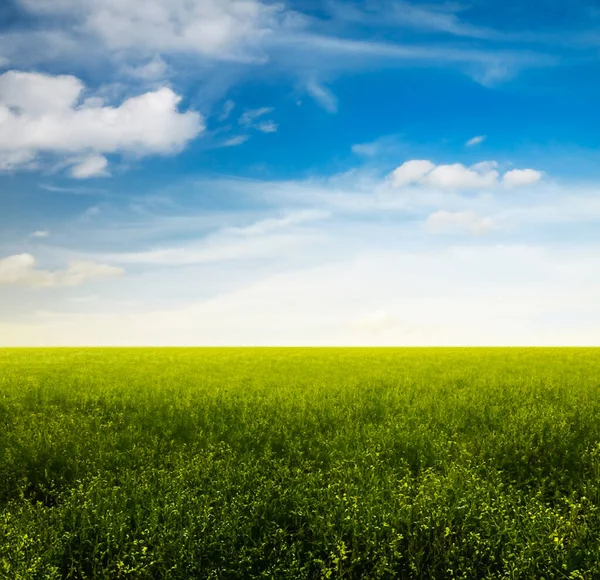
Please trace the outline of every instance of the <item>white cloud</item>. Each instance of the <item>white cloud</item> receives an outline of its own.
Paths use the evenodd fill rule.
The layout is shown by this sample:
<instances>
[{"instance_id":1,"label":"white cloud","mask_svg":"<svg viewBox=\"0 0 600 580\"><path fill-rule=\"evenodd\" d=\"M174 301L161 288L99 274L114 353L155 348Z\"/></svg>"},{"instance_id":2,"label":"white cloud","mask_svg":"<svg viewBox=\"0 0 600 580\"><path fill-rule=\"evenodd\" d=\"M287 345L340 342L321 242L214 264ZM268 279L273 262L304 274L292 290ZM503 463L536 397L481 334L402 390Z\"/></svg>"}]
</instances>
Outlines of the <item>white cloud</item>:
<instances>
[{"instance_id":1,"label":"white cloud","mask_svg":"<svg viewBox=\"0 0 600 580\"><path fill-rule=\"evenodd\" d=\"M539 171L531 169L514 169L504 174L503 179L504 184L511 187L527 185L531 185L540 181L542 177L542 173Z\"/></svg>"},{"instance_id":2,"label":"white cloud","mask_svg":"<svg viewBox=\"0 0 600 580\"><path fill-rule=\"evenodd\" d=\"M435 168L435 164L428 160L412 160L405 162L394 170L391 175L391 182L394 187L403 187L411 184L420 182L425 176L427 174Z\"/></svg>"},{"instance_id":3,"label":"white cloud","mask_svg":"<svg viewBox=\"0 0 600 580\"><path fill-rule=\"evenodd\" d=\"M132 274L110 285L96 303L74 308L67 292L53 292L37 305L52 311L38 317L34 304L28 315L15 315L18 325L0 325L0 340L14 344L411 344L501 344L598 343L600 312L596 296L600 290L600 271L594 224L600 217L600 204L594 190L544 183L544 195L476 195L419 188L398 194L378 174L368 181L360 171L338 178L313 178L299 183L235 179L184 183L187 199L210 191L221 198L225 209L233 199L249 202L243 209L210 212L187 205L151 215L119 216L113 207L85 225L86 258L97 263L131 266ZM494 229L493 241L430 236L425 233L481 233ZM579 235L565 247L560 242L570 230ZM60 238L77 242L66 223ZM65 250L44 246L58 261ZM265 213L265 202L280 209L271 217ZM477 165L480 171L494 169L495 163ZM535 239L547 241L547 248L531 245ZM122 253L113 255L117 235ZM7 296L19 290L2 289Z\"/></svg>"},{"instance_id":4,"label":"white cloud","mask_svg":"<svg viewBox=\"0 0 600 580\"><path fill-rule=\"evenodd\" d=\"M72 177L79 179L84 179L94 177L107 176L108 159L101 155L91 155L89 156L77 161L72 167L70 171Z\"/></svg>"},{"instance_id":5,"label":"white cloud","mask_svg":"<svg viewBox=\"0 0 600 580\"><path fill-rule=\"evenodd\" d=\"M50 233L49 231L45 230L39 230L32 232L29 236L29 237L38 238L44 238L49 237Z\"/></svg>"},{"instance_id":6,"label":"white cloud","mask_svg":"<svg viewBox=\"0 0 600 580\"><path fill-rule=\"evenodd\" d=\"M146 251L130 253L110 254L101 258L116 263L159 264L178 265L222 262L285 254L292 248L315 242L321 237L313 232L300 230L300 226L329 218L329 212L321 210L298 210L279 217L263 219L242 227L227 227L207 236L200 242L192 243L184 247L169 247Z\"/></svg>"},{"instance_id":7,"label":"white cloud","mask_svg":"<svg viewBox=\"0 0 600 580\"><path fill-rule=\"evenodd\" d=\"M394 170L390 175L391 184L395 187L404 187L410 185L419 185L434 188L456 190L494 187L498 185L500 174L498 170L498 163L494 161L485 161L467 167L459 163L440 165L436 165L428 160L412 160L404 163ZM531 169L516 169L505 173L501 181L510 186L529 185L534 183L541 178L542 173Z\"/></svg>"},{"instance_id":8,"label":"white cloud","mask_svg":"<svg viewBox=\"0 0 600 580\"><path fill-rule=\"evenodd\" d=\"M368 143L360 143L352 145L351 150L353 154L366 157L374 157L379 151L379 147L378 143L374 142Z\"/></svg>"},{"instance_id":9,"label":"white cloud","mask_svg":"<svg viewBox=\"0 0 600 580\"><path fill-rule=\"evenodd\" d=\"M39 116L57 114L62 114L69 111L79 99L84 87L83 83L74 76L62 75L55 76L43 74L14 71L8 71L0 76L0 103L3 107L1 121L6 122L7 114L15 110L34 116Z\"/></svg>"},{"instance_id":10,"label":"white cloud","mask_svg":"<svg viewBox=\"0 0 600 580\"><path fill-rule=\"evenodd\" d=\"M269 114L275 110L271 107L264 107L246 111L241 115L238 121L239 125L247 129L251 129L251 128L264 133L273 133L278 131L278 125L273 120L267 119L263 120L264 116Z\"/></svg>"},{"instance_id":11,"label":"white cloud","mask_svg":"<svg viewBox=\"0 0 600 580\"><path fill-rule=\"evenodd\" d=\"M468 140L465 144L467 147L471 147L480 144L484 141L485 141L486 137L485 135L478 135L480 136L475 136Z\"/></svg>"},{"instance_id":12,"label":"white cloud","mask_svg":"<svg viewBox=\"0 0 600 580\"><path fill-rule=\"evenodd\" d=\"M328 88L314 81L307 82L306 88L308 92L319 104L322 107L329 113L336 113L338 109L338 99Z\"/></svg>"},{"instance_id":13,"label":"white cloud","mask_svg":"<svg viewBox=\"0 0 600 580\"><path fill-rule=\"evenodd\" d=\"M148 81L161 79L166 76L168 69L167 63L159 56L155 56L150 60L140 65L134 66L128 65L123 68L123 72L132 77Z\"/></svg>"},{"instance_id":14,"label":"white cloud","mask_svg":"<svg viewBox=\"0 0 600 580\"><path fill-rule=\"evenodd\" d=\"M278 125L273 121L269 120L267 121L263 121L258 123L255 128L260 131L264 133L272 133L277 132L278 128Z\"/></svg>"},{"instance_id":15,"label":"white cloud","mask_svg":"<svg viewBox=\"0 0 600 580\"><path fill-rule=\"evenodd\" d=\"M36 259L30 254L24 253L0 259L0 285L20 285L34 287L66 287L77 286L91 280L116 277L124 274L124 269L90 261L72 261L65 270L50 271L36 268Z\"/></svg>"},{"instance_id":16,"label":"white cloud","mask_svg":"<svg viewBox=\"0 0 600 580\"><path fill-rule=\"evenodd\" d=\"M194 53L212 58L245 61L260 58L260 43L264 36L278 27L278 18L282 8L276 4L265 3L255 0L134 0L19 0L28 11L39 15L67 17L78 24L77 29L86 35L97 38L110 50L115 52L148 53Z\"/></svg>"},{"instance_id":17,"label":"white cloud","mask_svg":"<svg viewBox=\"0 0 600 580\"><path fill-rule=\"evenodd\" d=\"M241 126L249 128L254 126L256 121L261 117L272 112L274 108L270 107L263 107L260 108L249 110L243 113L240 117L238 122Z\"/></svg>"},{"instance_id":18,"label":"white cloud","mask_svg":"<svg viewBox=\"0 0 600 580\"><path fill-rule=\"evenodd\" d=\"M217 86L215 99L224 95L221 79L205 80L205 72L214 59L235 63L226 76L244 76L238 62L256 65L271 63L277 72L297 78L334 78L337 73L417 63L427 66L447 66L457 69L486 84L496 82L526 68L555 64L555 57L526 50L509 50L474 42L469 46L461 46L443 39L426 38L405 44L379 41L382 37L379 30L371 28L370 40L362 34L360 39L323 34L323 30L349 32L342 19L323 19L290 3L265 0L15 0L22 9L35 17L35 28L0 32L0 42L13 67L30 68L44 64L74 62L86 67L92 62L111 66L113 70L147 80L178 74L177 65L185 58L193 57L202 84ZM486 38L481 29L456 20L452 10L417 7L376 2L363 12L377 12L374 4L381 4L380 16L373 21L368 18L367 26L407 24L419 30L447 32L476 39ZM330 111L337 109L337 100L326 87L315 85L315 97ZM164 57L170 66L169 71L159 61ZM191 69L186 66L184 74L187 78ZM342 12L350 11L346 1Z\"/></svg>"},{"instance_id":19,"label":"white cloud","mask_svg":"<svg viewBox=\"0 0 600 580\"><path fill-rule=\"evenodd\" d=\"M101 163L99 153L127 153L139 156L154 154L171 154L177 152L204 130L203 118L199 113L191 111L179 112L178 107L181 98L167 87L126 99L118 107L106 105L97 97L81 100L85 87L80 80L72 76L53 76L44 74L10 71L0 76L0 168L9 169L30 163L40 154L94 153L98 155L88 158L88 164L80 170L83 174L94 164L97 171Z\"/></svg>"},{"instance_id":20,"label":"white cloud","mask_svg":"<svg viewBox=\"0 0 600 580\"><path fill-rule=\"evenodd\" d=\"M251 137L247 135L238 135L240 136L235 136L228 139L221 143L220 147L233 147L241 145L248 141Z\"/></svg>"},{"instance_id":21,"label":"white cloud","mask_svg":"<svg viewBox=\"0 0 600 580\"><path fill-rule=\"evenodd\" d=\"M427 4L421 6L416 2L409 2L401 0L383 1L378 1L366 3L365 9L336 0L325 3L325 8L335 17L340 20L380 26L393 27L403 26L421 31L429 31L476 39L487 39L502 38L506 36L491 29L470 25L459 18L457 14L465 8L457 3L446 3L433 5Z\"/></svg>"},{"instance_id":22,"label":"white cloud","mask_svg":"<svg viewBox=\"0 0 600 580\"><path fill-rule=\"evenodd\" d=\"M231 100L228 100L224 103L222 112L219 118L220 121L224 121L228 119L232 111L234 110L235 106L235 102Z\"/></svg>"},{"instance_id":23,"label":"white cloud","mask_svg":"<svg viewBox=\"0 0 600 580\"><path fill-rule=\"evenodd\" d=\"M429 232L434 234L445 233L453 233L466 231L474 235L478 235L486 233L495 227L495 223L491 218L479 216L475 211L467 211L453 212L442 210L434 213L429 216L426 221L426 226Z\"/></svg>"},{"instance_id":24,"label":"white cloud","mask_svg":"<svg viewBox=\"0 0 600 580\"><path fill-rule=\"evenodd\" d=\"M489 163L485 163L474 165L468 168L463 165L458 163L447 165L439 165L423 177L422 182L433 187L454 189L471 188L488 187L496 184L499 176L498 171L492 168Z\"/></svg>"},{"instance_id":25,"label":"white cloud","mask_svg":"<svg viewBox=\"0 0 600 580\"><path fill-rule=\"evenodd\" d=\"M35 153L26 150L6 151L2 151L0 147L0 171L10 171L18 169L35 169L36 167L35 157L36 157ZM0 133L2 129L0 120Z\"/></svg>"}]
</instances>

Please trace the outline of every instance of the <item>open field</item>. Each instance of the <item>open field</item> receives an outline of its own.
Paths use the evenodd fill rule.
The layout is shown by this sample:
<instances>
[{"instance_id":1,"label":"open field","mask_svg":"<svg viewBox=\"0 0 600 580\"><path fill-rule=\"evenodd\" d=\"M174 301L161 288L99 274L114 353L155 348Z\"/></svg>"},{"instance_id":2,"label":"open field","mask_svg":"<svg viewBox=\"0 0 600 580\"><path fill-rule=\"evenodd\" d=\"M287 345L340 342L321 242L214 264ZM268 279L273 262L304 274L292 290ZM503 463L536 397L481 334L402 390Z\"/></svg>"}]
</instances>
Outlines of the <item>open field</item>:
<instances>
[{"instance_id":1,"label":"open field","mask_svg":"<svg viewBox=\"0 0 600 580\"><path fill-rule=\"evenodd\" d=\"M14 579L67 578L600 578L600 349L104 349L10 350L0 350L0 577Z\"/></svg>"}]
</instances>

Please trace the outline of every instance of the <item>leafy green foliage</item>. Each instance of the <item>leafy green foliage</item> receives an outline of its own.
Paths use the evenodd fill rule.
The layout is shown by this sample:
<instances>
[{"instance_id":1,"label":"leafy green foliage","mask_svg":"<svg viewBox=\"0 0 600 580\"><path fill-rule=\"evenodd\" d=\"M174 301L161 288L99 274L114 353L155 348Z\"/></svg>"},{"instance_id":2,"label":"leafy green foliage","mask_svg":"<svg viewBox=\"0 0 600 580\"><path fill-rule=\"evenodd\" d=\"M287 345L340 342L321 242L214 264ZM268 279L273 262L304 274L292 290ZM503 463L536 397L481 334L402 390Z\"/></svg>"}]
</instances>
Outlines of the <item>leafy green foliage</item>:
<instances>
[{"instance_id":1,"label":"leafy green foliage","mask_svg":"<svg viewBox=\"0 0 600 580\"><path fill-rule=\"evenodd\" d=\"M13 350L0 350L0 579L85 578L453 578L600 578L600 351L592 349L93 349Z\"/></svg>"}]
</instances>

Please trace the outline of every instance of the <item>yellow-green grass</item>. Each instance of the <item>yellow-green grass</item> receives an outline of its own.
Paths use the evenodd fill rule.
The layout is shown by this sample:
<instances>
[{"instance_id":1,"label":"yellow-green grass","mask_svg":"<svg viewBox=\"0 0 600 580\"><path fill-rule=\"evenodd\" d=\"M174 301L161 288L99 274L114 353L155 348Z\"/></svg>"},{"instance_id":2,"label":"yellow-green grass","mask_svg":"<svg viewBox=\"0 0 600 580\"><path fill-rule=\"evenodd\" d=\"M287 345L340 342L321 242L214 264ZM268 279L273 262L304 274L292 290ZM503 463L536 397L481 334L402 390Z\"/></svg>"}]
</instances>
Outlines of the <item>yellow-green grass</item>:
<instances>
[{"instance_id":1,"label":"yellow-green grass","mask_svg":"<svg viewBox=\"0 0 600 580\"><path fill-rule=\"evenodd\" d=\"M0 579L87 578L600 578L600 349L0 349Z\"/></svg>"}]
</instances>

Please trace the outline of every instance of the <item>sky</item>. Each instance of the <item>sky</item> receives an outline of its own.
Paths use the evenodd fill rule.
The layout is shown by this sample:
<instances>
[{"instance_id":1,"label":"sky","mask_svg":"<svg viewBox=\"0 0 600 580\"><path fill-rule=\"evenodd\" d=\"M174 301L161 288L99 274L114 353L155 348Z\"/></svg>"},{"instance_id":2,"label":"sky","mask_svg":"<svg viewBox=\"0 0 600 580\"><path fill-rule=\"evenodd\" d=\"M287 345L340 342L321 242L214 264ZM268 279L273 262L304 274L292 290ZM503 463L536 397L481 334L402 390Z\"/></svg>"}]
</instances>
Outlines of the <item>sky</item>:
<instances>
[{"instance_id":1,"label":"sky","mask_svg":"<svg viewBox=\"0 0 600 580\"><path fill-rule=\"evenodd\" d=\"M599 345L600 336L600 7L587 0L426 2L387 0L4 0L0 5L0 346L115 345L349 345Z\"/></svg>"}]
</instances>

